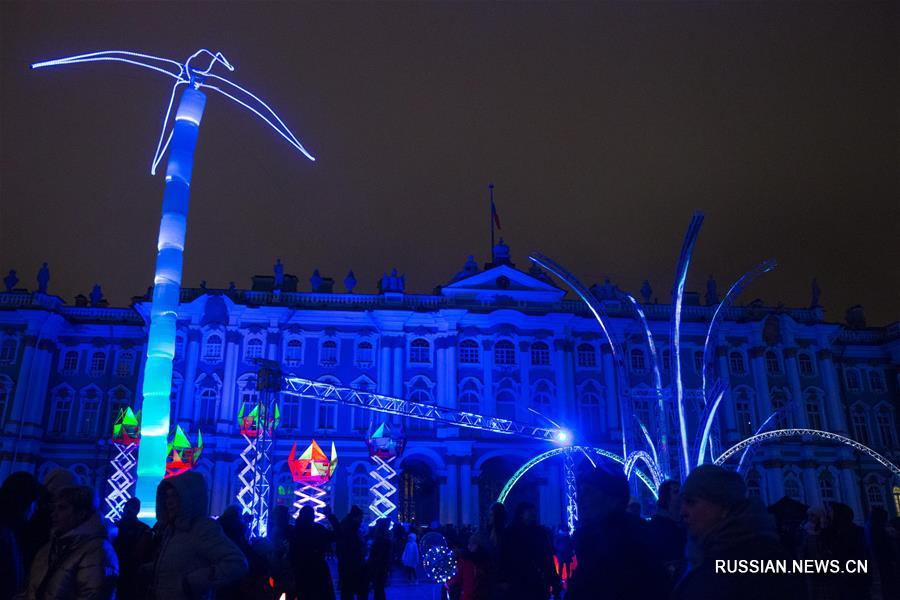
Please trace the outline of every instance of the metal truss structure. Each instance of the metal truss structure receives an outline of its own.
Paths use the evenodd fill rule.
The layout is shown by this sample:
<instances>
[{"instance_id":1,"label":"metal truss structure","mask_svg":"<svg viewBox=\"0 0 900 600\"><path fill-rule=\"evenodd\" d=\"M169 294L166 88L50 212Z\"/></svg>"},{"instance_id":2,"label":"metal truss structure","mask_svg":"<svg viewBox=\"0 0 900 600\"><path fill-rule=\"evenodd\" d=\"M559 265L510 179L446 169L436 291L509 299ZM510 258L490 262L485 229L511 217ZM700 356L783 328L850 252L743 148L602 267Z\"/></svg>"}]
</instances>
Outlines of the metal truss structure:
<instances>
[{"instance_id":1,"label":"metal truss structure","mask_svg":"<svg viewBox=\"0 0 900 600\"><path fill-rule=\"evenodd\" d=\"M398 472L391 466L397 457L391 457L386 460L377 455L372 455L372 460L378 465L368 473L376 481L370 488L373 498L368 508L374 516L371 523L373 524L380 518L391 518L391 514L398 509L392 498L397 492L397 488L392 482Z\"/></svg>"},{"instance_id":2,"label":"metal truss structure","mask_svg":"<svg viewBox=\"0 0 900 600\"><path fill-rule=\"evenodd\" d=\"M134 473L137 460L135 454L138 444L134 442L126 444L113 442L118 454L109 462L114 472L108 479L111 489L105 500L109 509L105 516L108 521L115 522L121 518L125 503L132 497L131 488L137 480Z\"/></svg>"},{"instance_id":3,"label":"metal truss structure","mask_svg":"<svg viewBox=\"0 0 900 600\"><path fill-rule=\"evenodd\" d=\"M447 407L415 402L296 377L286 377L284 380L287 386L283 393L324 402L334 402L345 405L390 414L501 434L521 436L539 440L565 443L570 441L570 433L564 429L556 427L543 427L495 417L490 417Z\"/></svg>"},{"instance_id":4,"label":"metal truss structure","mask_svg":"<svg viewBox=\"0 0 900 600\"><path fill-rule=\"evenodd\" d=\"M863 444L841 435L819 430L809 429L792 428L769 431L752 436L736 444L724 452L716 459L715 464L722 465L728 461L735 454L755 444L766 441L788 437L801 436L808 436L840 443L848 446L867 455L891 471L895 477L900 477L900 468L885 457Z\"/></svg>"},{"instance_id":5,"label":"metal truss structure","mask_svg":"<svg viewBox=\"0 0 900 600\"><path fill-rule=\"evenodd\" d=\"M576 524L578 520L577 489L573 452L573 448L568 448L564 455L564 464L566 495L566 506L567 524L570 534L574 533Z\"/></svg>"},{"instance_id":6,"label":"metal truss structure","mask_svg":"<svg viewBox=\"0 0 900 600\"><path fill-rule=\"evenodd\" d=\"M299 515L301 508L308 505L314 509L315 514L314 521L319 522L325 519L324 515L321 511L327 504L324 498L326 498L328 493L323 484L322 486L307 483L297 487L294 493L296 497L293 506L294 510L292 516L296 520Z\"/></svg>"}]
</instances>

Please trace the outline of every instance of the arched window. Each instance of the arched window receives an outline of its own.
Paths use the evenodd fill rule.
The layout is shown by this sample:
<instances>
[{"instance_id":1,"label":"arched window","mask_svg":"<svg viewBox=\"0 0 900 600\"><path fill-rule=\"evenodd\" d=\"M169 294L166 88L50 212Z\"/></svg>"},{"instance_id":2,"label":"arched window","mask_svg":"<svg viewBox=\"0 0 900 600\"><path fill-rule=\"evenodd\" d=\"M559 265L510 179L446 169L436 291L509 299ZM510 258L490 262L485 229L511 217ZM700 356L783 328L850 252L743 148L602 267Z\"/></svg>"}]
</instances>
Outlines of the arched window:
<instances>
[{"instance_id":1,"label":"arched window","mask_svg":"<svg viewBox=\"0 0 900 600\"><path fill-rule=\"evenodd\" d=\"M577 346L577 367L590 368L597 366L596 349L590 344L584 343Z\"/></svg>"},{"instance_id":2,"label":"arched window","mask_svg":"<svg viewBox=\"0 0 900 600\"><path fill-rule=\"evenodd\" d=\"M837 492L833 475L828 471L823 471L820 475L818 479L820 495L823 502L834 502L838 500Z\"/></svg>"},{"instance_id":3,"label":"arched window","mask_svg":"<svg viewBox=\"0 0 900 600\"><path fill-rule=\"evenodd\" d=\"M317 423L316 429L320 431L334 431L337 427L337 412L335 404L331 402L319 401L318 400Z\"/></svg>"},{"instance_id":4,"label":"arched window","mask_svg":"<svg viewBox=\"0 0 900 600\"><path fill-rule=\"evenodd\" d=\"M13 396L13 383L11 379L4 375L0 375L0 431L6 422L7 415L11 405Z\"/></svg>"},{"instance_id":5,"label":"arched window","mask_svg":"<svg viewBox=\"0 0 900 600\"><path fill-rule=\"evenodd\" d=\"M494 356L496 365L515 365L515 348L512 342L505 340L501 340L496 343L494 347Z\"/></svg>"},{"instance_id":6,"label":"arched window","mask_svg":"<svg viewBox=\"0 0 900 600\"><path fill-rule=\"evenodd\" d=\"M77 373L79 360L79 352L75 350L65 352L62 369L63 373L69 375Z\"/></svg>"},{"instance_id":7,"label":"arched window","mask_svg":"<svg viewBox=\"0 0 900 600\"><path fill-rule=\"evenodd\" d=\"M320 365L325 366L333 366L337 365L338 359L338 351L337 342L333 340L326 340L322 342L320 349Z\"/></svg>"},{"instance_id":8,"label":"arched window","mask_svg":"<svg viewBox=\"0 0 900 600\"><path fill-rule=\"evenodd\" d=\"M604 407L600 394L592 384L588 384L583 389L579 397L579 419L580 425L585 434L596 437L602 434L605 429L605 420Z\"/></svg>"},{"instance_id":9,"label":"arched window","mask_svg":"<svg viewBox=\"0 0 900 600\"><path fill-rule=\"evenodd\" d=\"M374 363L374 348L372 343L368 341L360 341L356 347L355 360L358 366L362 368L366 368L371 367Z\"/></svg>"},{"instance_id":10,"label":"arched window","mask_svg":"<svg viewBox=\"0 0 900 600\"><path fill-rule=\"evenodd\" d=\"M868 505L870 510L877 508L885 508L886 504L883 490L881 484L873 480L866 484L866 496Z\"/></svg>"},{"instance_id":11,"label":"arched window","mask_svg":"<svg viewBox=\"0 0 900 600\"><path fill-rule=\"evenodd\" d=\"M750 391L746 388L741 387L736 389L734 393L734 399L736 422L738 432L742 438L750 437L754 431L754 419L752 409L752 400Z\"/></svg>"},{"instance_id":12,"label":"arched window","mask_svg":"<svg viewBox=\"0 0 900 600\"><path fill-rule=\"evenodd\" d=\"M459 399L459 410L476 414L480 414L481 400L479 390L479 385L474 379L468 379L462 384Z\"/></svg>"},{"instance_id":13,"label":"arched window","mask_svg":"<svg viewBox=\"0 0 900 600\"><path fill-rule=\"evenodd\" d=\"M281 428L286 431L290 430L294 430L298 428L300 420L300 413L299 398L295 396L284 394L281 406Z\"/></svg>"},{"instance_id":14,"label":"arched window","mask_svg":"<svg viewBox=\"0 0 900 600\"><path fill-rule=\"evenodd\" d=\"M781 373L781 367L780 362L778 356L776 352L772 350L765 351L765 361L767 373L770 375L777 375Z\"/></svg>"},{"instance_id":15,"label":"arched window","mask_svg":"<svg viewBox=\"0 0 900 600\"><path fill-rule=\"evenodd\" d=\"M350 503L362 509L365 514L369 504L369 491L370 479L367 473L362 472L358 472L352 476L350 484Z\"/></svg>"},{"instance_id":16,"label":"arched window","mask_svg":"<svg viewBox=\"0 0 900 600\"><path fill-rule=\"evenodd\" d=\"M746 367L744 357L741 352L734 351L729 354L729 368L732 375L746 375Z\"/></svg>"},{"instance_id":17,"label":"arched window","mask_svg":"<svg viewBox=\"0 0 900 600\"><path fill-rule=\"evenodd\" d=\"M411 401L424 404L433 404L434 400L431 391L432 387L427 379L423 377L417 377L407 385L408 393L408 397ZM433 427L433 422L425 419L411 418L407 418L407 423L406 427L408 431L430 431Z\"/></svg>"},{"instance_id":18,"label":"arched window","mask_svg":"<svg viewBox=\"0 0 900 600\"><path fill-rule=\"evenodd\" d=\"M873 392L878 393L882 393L886 391L884 379L880 370L869 370L869 382L870 388Z\"/></svg>"},{"instance_id":19,"label":"arched window","mask_svg":"<svg viewBox=\"0 0 900 600\"><path fill-rule=\"evenodd\" d=\"M96 351L92 353L90 367L90 374L95 377L103 375L106 369L106 352L102 351Z\"/></svg>"},{"instance_id":20,"label":"arched window","mask_svg":"<svg viewBox=\"0 0 900 600\"><path fill-rule=\"evenodd\" d=\"M99 390L96 386L89 386L81 390L80 395L80 403L78 419L78 424L76 434L83 437L92 437L96 435L96 430L100 411L100 407L102 396Z\"/></svg>"},{"instance_id":21,"label":"arched window","mask_svg":"<svg viewBox=\"0 0 900 600\"><path fill-rule=\"evenodd\" d=\"M428 364L431 362L430 353L430 343L425 339L421 338L417 338L410 343L409 356L409 364Z\"/></svg>"},{"instance_id":22,"label":"arched window","mask_svg":"<svg viewBox=\"0 0 900 600\"><path fill-rule=\"evenodd\" d=\"M889 448L893 448L897 444L894 422L894 415L890 408L886 406L881 406L876 413L876 420L882 445Z\"/></svg>"},{"instance_id":23,"label":"arched window","mask_svg":"<svg viewBox=\"0 0 900 600\"><path fill-rule=\"evenodd\" d=\"M534 366L550 366L550 353L549 346L543 342L536 342L531 345L530 353L531 355L531 364Z\"/></svg>"},{"instance_id":24,"label":"arched window","mask_svg":"<svg viewBox=\"0 0 900 600\"><path fill-rule=\"evenodd\" d=\"M50 417L50 433L57 436L67 434L69 430L69 424L73 407L73 391L67 385L56 389L54 393Z\"/></svg>"},{"instance_id":25,"label":"arched window","mask_svg":"<svg viewBox=\"0 0 900 600\"><path fill-rule=\"evenodd\" d=\"M12 337L5 337L0 345L0 364L4 364L7 365L15 363L17 353L18 345L17 339Z\"/></svg>"},{"instance_id":26,"label":"arched window","mask_svg":"<svg viewBox=\"0 0 900 600\"><path fill-rule=\"evenodd\" d=\"M200 408L199 425L214 426L217 420L219 394L217 389L212 387L206 387L200 391Z\"/></svg>"},{"instance_id":27,"label":"arched window","mask_svg":"<svg viewBox=\"0 0 900 600\"><path fill-rule=\"evenodd\" d=\"M459 360L460 364L478 364L480 361L480 355L478 343L474 340L464 340L459 345Z\"/></svg>"},{"instance_id":28,"label":"arched window","mask_svg":"<svg viewBox=\"0 0 900 600\"><path fill-rule=\"evenodd\" d=\"M648 430L652 430L650 404L647 398L633 398L634 410L634 415Z\"/></svg>"},{"instance_id":29,"label":"arched window","mask_svg":"<svg viewBox=\"0 0 900 600\"><path fill-rule=\"evenodd\" d=\"M845 371L845 379L847 390L851 392L859 392L862 388L859 370L855 368L847 368Z\"/></svg>"},{"instance_id":30,"label":"arched window","mask_svg":"<svg viewBox=\"0 0 900 600\"><path fill-rule=\"evenodd\" d=\"M552 412L552 400L553 396L550 384L545 380L540 380L534 384L533 388L534 392L532 398L532 407L537 411L543 415L549 416Z\"/></svg>"},{"instance_id":31,"label":"arched window","mask_svg":"<svg viewBox=\"0 0 900 600\"><path fill-rule=\"evenodd\" d=\"M750 498L755 498L762 499L762 494L760 476L754 469L748 474L746 482L747 496Z\"/></svg>"},{"instance_id":32,"label":"arched window","mask_svg":"<svg viewBox=\"0 0 900 600\"><path fill-rule=\"evenodd\" d=\"M285 364L291 366L296 366L302 364L303 354L303 344L302 340L295 338L288 340L288 341L285 347Z\"/></svg>"},{"instance_id":33,"label":"arched window","mask_svg":"<svg viewBox=\"0 0 900 600\"><path fill-rule=\"evenodd\" d=\"M122 378L132 376L135 359L135 353L129 350L120 352L117 359L116 370L116 376Z\"/></svg>"},{"instance_id":34,"label":"arched window","mask_svg":"<svg viewBox=\"0 0 900 600\"><path fill-rule=\"evenodd\" d=\"M245 373L238 378L236 382L238 406L243 408L245 417L259 404L259 391L257 388L257 378L255 373Z\"/></svg>"},{"instance_id":35,"label":"arched window","mask_svg":"<svg viewBox=\"0 0 900 600\"><path fill-rule=\"evenodd\" d=\"M635 348L630 351L630 360L631 370L636 373L642 373L646 371L644 353L641 349Z\"/></svg>"},{"instance_id":36,"label":"arched window","mask_svg":"<svg viewBox=\"0 0 900 600\"><path fill-rule=\"evenodd\" d=\"M798 501L803 501L803 489L798 479L794 475L789 475L784 478L784 491L786 496Z\"/></svg>"},{"instance_id":37,"label":"arched window","mask_svg":"<svg viewBox=\"0 0 900 600\"><path fill-rule=\"evenodd\" d=\"M105 421L103 434L108 435L112 433L112 429L115 422L122 410L126 409L130 404L131 395L128 389L120 385L109 391L108 396L108 404L106 412L107 418Z\"/></svg>"},{"instance_id":38,"label":"arched window","mask_svg":"<svg viewBox=\"0 0 900 600\"><path fill-rule=\"evenodd\" d=\"M504 419L515 420L516 416L516 398L512 391L507 389L499 392L496 396L496 417Z\"/></svg>"},{"instance_id":39,"label":"arched window","mask_svg":"<svg viewBox=\"0 0 900 600\"><path fill-rule=\"evenodd\" d=\"M793 427L793 415L788 405L788 399L785 391L775 388L770 393L770 397L773 410L776 412L775 423L775 428L780 429L789 428Z\"/></svg>"},{"instance_id":40,"label":"arched window","mask_svg":"<svg viewBox=\"0 0 900 600\"><path fill-rule=\"evenodd\" d=\"M815 389L808 389L805 393L805 406L810 429L816 429L821 430L823 425L823 421L821 397L821 393Z\"/></svg>"},{"instance_id":41,"label":"arched window","mask_svg":"<svg viewBox=\"0 0 900 600\"><path fill-rule=\"evenodd\" d=\"M369 429L373 416L374 412L361 408L355 407L351 409L351 426L353 430L361 433L366 433ZM351 388L364 392L374 393L376 388L375 383L366 376L362 376L351 383Z\"/></svg>"},{"instance_id":42,"label":"arched window","mask_svg":"<svg viewBox=\"0 0 900 600\"><path fill-rule=\"evenodd\" d=\"M814 376L815 372L813 360L811 354L806 352L802 352L797 354L798 368L801 376L808 377Z\"/></svg>"},{"instance_id":43,"label":"arched window","mask_svg":"<svg viewBox=\"0 0 900 600\"><path fill-rule=\"evenodd\" d=\"M217 334L211 334L206 340L203 353L203 359L208 362L219 362L222 358L223 344L222 337Z\"/></svg>"},{"instance_id":44,"label":"arched window","mask_svg":"<svg viewBox=\"0 0 900 600\"><path fill-rule=\"evenodd\" d=\"M869 444L870 434L868 419L865 410L862 406L857 405L851 412L851 418L854 436L857 441L865 445Z\"/></svg>"},{"instance_id":45,"label":"arched window","mask_svg":"<svg viewBox=\"0 0 900 600\"><path fill-rule=\"evenodd\" d=\"M244 355L245 362L251 362L255 359L259 358L263 356L263 340L258 338L250 338L246 343Z\"/></svg>"}]
</instances>

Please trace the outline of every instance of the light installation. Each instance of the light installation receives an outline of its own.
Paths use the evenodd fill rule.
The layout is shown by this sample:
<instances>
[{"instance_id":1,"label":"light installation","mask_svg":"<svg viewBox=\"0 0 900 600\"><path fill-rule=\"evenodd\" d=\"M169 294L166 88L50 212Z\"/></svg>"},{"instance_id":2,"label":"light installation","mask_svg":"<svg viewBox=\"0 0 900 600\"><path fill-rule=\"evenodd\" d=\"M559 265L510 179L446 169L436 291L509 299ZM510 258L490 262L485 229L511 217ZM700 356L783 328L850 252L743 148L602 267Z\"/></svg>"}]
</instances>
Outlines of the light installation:
<instances>
[{"instance_id":1,"label":"light installation","mask_svg":"<svg viewBox=\"0 0 900 600\"><path fill-rule=\"evenodd\" d=\"M387 423L382 422L367 435L366 442L370 457L375 464L375 468L368 473L375 480L370 489L372 500L368 508L372 514L371 524L382 518L391 518L391 514L396 511L397 507L394 497L397 492L397 488L392 481L396 478L397 472L393 465L402 453L405 447L406 439L398 426L394 431Z\"/></svg>"},{"instance_id":2,"label":"light installation","mask_svg":"<svg viewBox=\"0 0 900 600\"><path fill-rule=\"evenodd\" d=\"M295 491L296 498L293 505L294 509L293 517L297 518L302 507L308 505L314 509L316 522L322 521L326 517L319 511L326 506L325 497L327 493L325 486L329 481L337 466L337 453L333 441L331 448L331 457L326 456L316 441L312 440L310 446L297 458L296 453L296 442L294 443L287 462L293 479L298 485Z\"/></svg>"},{"instance_id":3,"label":"light installation","mask_svg":"<svg viewBox=\"0 0 900 600\"><path fill-rule=\"evenodd\" d=\"M135 476L134 471L136 464L135 452L140 441L140 411L136 415L129 406L119 411L113 426L112 443L116 450L116 455L110 462L113 474L107 479L111 489L105 500L108 510L105 516L108 521L115 522L121 518L125 503L132 497L131 487L135 482Z\"/></svg>"},{"instance_id":4,"label":"light installation","mask_svg":"<svg viewBox=\"0 0 900 600\"><path fill-rule=\"evenodd\" d=\"M242 508L242 513L251 515L250 530L250 537L266 537L269 508L272 446L274 431L280 423L280 412L277 402L272 409L264 403L259 403L245 415L246 407L242 405L238 417L240 432L246 443L245 447L240 456L244 465L238 476L241 486L237 494L237 499Z\"/></svg>"},{"instance_id":5,"label":"light installation","mask_svg":"<svg viewBox=\"0 0 900 600\"><path fill-rule=\"evenodd\" d=\"M187 436L179 425L176 427L172 441L167 444L167 460L165 466L165 478L174 477L191 469L195 466L201 455L203 446L202 434L198 429L197 438L197 446L193 446Z\"/></svg>"},{"instance_id":6,"label":"light installation","mask_svg":"<svg viewBox=\"0 0 900 600\"><path fill-rule=\"evenodd\" d=\"M167 472L166 438L170 426L169 403L176 332L176 319L182 277L183 257L194 153L206 101L205 89L215 91L254 113L308 159L315 160L273 110L262 100L239 85L211 71L217 64L231 72L235 69L222 54L200 49L183 62L136 52L116 50L94 52L31 64L32 69L96 62L116 62L148 69L174 80L150 170L153 176L165 153L169 150L159 234L142 393L143 437L138 454L136 495L142 499L140 518L151 522L155 517L156 486ZM183 90L172 120L171 116L179 89Z\"/></svg>"},{"instance_id":7,"label":"light installation","mask_svg":"<svg viewBox=\"0 0 900 600\"><path fill-rule=\"evenodd\" d=\"M457 574L457 562L455 554L447 545L431 545L425 552L422 559L422 566L430 580L437 583L444 584Z\"/></svg>"}]
</instances>

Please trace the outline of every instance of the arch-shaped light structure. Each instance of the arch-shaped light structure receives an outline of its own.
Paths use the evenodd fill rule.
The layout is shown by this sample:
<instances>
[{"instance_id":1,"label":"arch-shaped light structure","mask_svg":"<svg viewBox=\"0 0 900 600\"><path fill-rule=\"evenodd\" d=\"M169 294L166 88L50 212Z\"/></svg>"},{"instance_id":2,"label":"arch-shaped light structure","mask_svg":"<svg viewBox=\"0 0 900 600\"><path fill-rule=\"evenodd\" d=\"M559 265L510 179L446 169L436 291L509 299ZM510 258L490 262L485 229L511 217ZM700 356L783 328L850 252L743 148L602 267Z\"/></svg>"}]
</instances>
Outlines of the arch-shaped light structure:
<instances>
[{"instance_id":1,"label":"arch-shaped light structure","mask_svg":"<svg viewBox=\"0 0 900 600\"><path fill-rule=\"evenodd\" d=\"M140 518L151 522L155 517L156 487L165 474L167 437L170 424L169 404L175 343L177 311L180 297L187 216L194 154L206 101L203 89L213 90L234 101L258 116L308 159L315 160L273 110L262 100L239 85L211 72L217 64L232 72L234 68L222 54L200 49L183 62L136 52L117 50L95 52L31 64L32 69L96 62L118 62L151 70L174 80L155 153L151 162L151 174L155 174L164 154L169 150L159 236L142 395L142 442L138 454L136 495L142 499ZM176 95L183 85L183 90L173 120L171 117Z\"/></svg>"},{"instance_id":2,"label":"arch-shaped light structure","mask_svg":"<svg viewBox=\"0 0 900 600\"><path fill-rule=\"evenodd\" d=\"M722 465L735 454L755 444L766 441L788 437L801 436L810 436L841 443L866 454L891 471L895 477L900 477L900 468L882 455L865 445L841 435L814 429L791 428L770 431L754 435L738 443L726 450L715 460L715 464Z\"/></svg>"}]
</instances>

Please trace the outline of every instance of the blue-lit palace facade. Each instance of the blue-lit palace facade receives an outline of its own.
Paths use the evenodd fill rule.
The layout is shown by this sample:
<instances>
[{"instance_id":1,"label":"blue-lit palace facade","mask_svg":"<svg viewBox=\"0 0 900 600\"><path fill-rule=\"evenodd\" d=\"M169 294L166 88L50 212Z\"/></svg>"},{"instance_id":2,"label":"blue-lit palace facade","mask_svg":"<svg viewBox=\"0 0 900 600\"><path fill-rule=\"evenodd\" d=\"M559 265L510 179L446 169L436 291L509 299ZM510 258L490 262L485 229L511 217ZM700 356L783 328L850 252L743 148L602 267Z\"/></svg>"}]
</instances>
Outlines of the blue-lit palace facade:
<instances>
[{"instance_id":1,"label":"blue-lit palace facade","mask_svg":"<svg viewBox=\"0 0 900 600\"><path fill-rule=\"evenodd\" d=\"M256 402L256 358L276 359L286 374L524 421L537 419L530 407L571 429L579 442L622 452L618 394L625 396L625 408L653 428L650 357L640 325L611 282L591 288L609 313L612 333L626 351L626 385L619 391L611 354L584 303L569 299L540 269L520 270L502 253L481 269L471 258L452 280L428 295L405 293L403 277L385 275L376 294L353 293L352 274L343 293L334 292L332 280L313 275L310 292L297 292L297 279L288 275L256 276L250 289L181 289L171 402L172 418L194 440L202 430L204 451L196 467L210 481L213 514L235 502L244 441L237 429L240 404ZM0 478L23 468L41 476L56 466L67 467L103 495L115 449L110 442L111 423L124 405L139 409L150 305L149 297L138 297L129 308L107 307L99 296L70 305L47 293L14 290L0 294ZM728 386L716 430L718 452L753 433L773 410L784 407L778 426L823 429L861 441L897 464L900 460L897 419L900 378L900 323L880 328L824 322L822 310L769 307L756 303L729 308L719 333L717 366ZM548 449L547 444L411 419L404 423L408 443L399 464L399 506L403 519L479 524L508 477L527 460ZM790 439L761 444L753 451L747 477L749 490L770 504L787 495L811 505L840 500L851 506L859 519L876 505L900 515L900 482L868 456L825 441ZM276 433L274 486L278 502L290 504L293 486L286 460L294 441L302 449L314 438L325 449L334 440L340 458L331 493L335 511L341 515L353 504L368 506L371 464L363 437L379 414L285 395L280 400L282 422ZM510 498L536 501L544 524L563 523L565 492L561 465L548 460L521 480ZM683 311L682 362L688 396L699 387L705 329L715 307L688 293ZM646 303L647 319L661 349L669 335L671 305ZM672 386L671 356L661 352L663 386Z\"/></svg>"}]
</instances>

